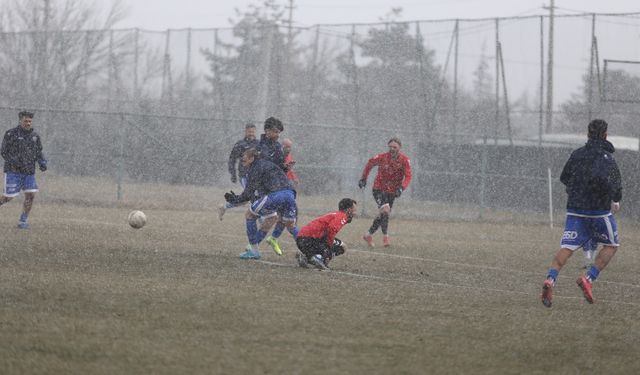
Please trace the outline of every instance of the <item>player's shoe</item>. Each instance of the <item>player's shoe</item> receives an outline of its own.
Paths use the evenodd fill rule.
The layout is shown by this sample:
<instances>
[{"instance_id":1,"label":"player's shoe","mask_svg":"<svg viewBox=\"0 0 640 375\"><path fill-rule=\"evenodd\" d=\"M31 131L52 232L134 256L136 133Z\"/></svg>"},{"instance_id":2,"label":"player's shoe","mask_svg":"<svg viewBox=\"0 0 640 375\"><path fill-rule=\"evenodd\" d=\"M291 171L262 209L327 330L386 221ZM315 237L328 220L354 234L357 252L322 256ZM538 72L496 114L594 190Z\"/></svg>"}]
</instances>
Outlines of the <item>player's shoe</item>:
<instances>
[{"instance_id":1,"label":"player's shoe","mask_svg":"<svg viewBox=\"0 0 640 375\"><path fill-rule=\"evenodd\" d=\"M322 258L322 256L318 254L315 255L309 258L309 263L310 263L320 270L329 270L329 269Z\"/></svg>"},{"instance_id":2,"label":"player's shoe","mask_svg":"<svg viewBox=\"0 0 640 375\"><path fill-rule=\"evenodd\" d=\"M307 256L302 253L303 252L298 251L295 256L299 267L306 268L308 268L309 264L307 257Z\"/></svg>"},{"instance_id":3,"label":"player's shoe","mask_svg":"<svg viewBox=\"0 0 640 375\"><path fill-rule=\"evenodd\" d=\"M30 229L30 225L27 222L19 221L18 225L17 223L17 228L20 229Z\"/></svg>"},{"instance_id":4,"label":"player's shoe","mask_svg":"<svg viewBox=\"0 0 640 375\"><path fill-rule=\"evenodd\" d=\"M391 245L389 236L387 235L383 235L383 246L385 247L389 247Z\"/></svg>"},{"instance_id":5,"label":"player's shoe","mask_svg":"<svg viewBox=\"0 0 640 375\"><path fill-rule=\"evenodd\" d=\"M551 307L552 303L553 287L554 282L549 278L544 281L541 298L543 305L547 307Z\"/></svg>"},{"instance_id":6,"label":"player's shoe","mask_svg":"<svg viewBox=\"0 0 640 375\"><path fill-rule=\"evenodd\" d=\"M223 217L226 211L226 208L224 204L222 204L217 208L219 220L222 221L223 219Z\"/></svg>"},{"instance_id":7,"label":"player's shoe","mask_svg":"<svg viewBox=\"0 0 640 375\"><path fill-rule=\"evenodd\" d=\"M366 241L369 247L371 248L375 247L375 245L373 241L373 236L369 233L367 233L362 237L364 241Z\"/></svg>"},{"instance_id":8,"label":"player's shoe","mask_svg":"<svg viewBox=\"0 0 640 375\"><path fill-rule=\"evenodd\" d=\"M283 254L279 244L276 238L271 237L273 236L268 236L265 240L271 247L273 250L277 255L281 255Z\"/></svg>"},{"instance_id":9,"label":"player's shoe","mask_svg":"<svg viewBox=\"0 0 640 375\"><path fill-rule=\"evenodd\" d=\"M591 304L593 303L592 286L591 280L590 282L585 275L582 275L576 282L579 287L580 287L587 302Z\"/></svg>"},{"instance_id":10,"label":"player's shoe","mask_svg":"<svg viewBox=\"0 0 640 375\"><path fill-rule=\"evenodd\" d=\"M241 259L260 259L261 257L261 255L259 251L258 250L254 251L250 249L246 249L245 252L241 253L240 256Z\"/></svg>"}]
</instances>

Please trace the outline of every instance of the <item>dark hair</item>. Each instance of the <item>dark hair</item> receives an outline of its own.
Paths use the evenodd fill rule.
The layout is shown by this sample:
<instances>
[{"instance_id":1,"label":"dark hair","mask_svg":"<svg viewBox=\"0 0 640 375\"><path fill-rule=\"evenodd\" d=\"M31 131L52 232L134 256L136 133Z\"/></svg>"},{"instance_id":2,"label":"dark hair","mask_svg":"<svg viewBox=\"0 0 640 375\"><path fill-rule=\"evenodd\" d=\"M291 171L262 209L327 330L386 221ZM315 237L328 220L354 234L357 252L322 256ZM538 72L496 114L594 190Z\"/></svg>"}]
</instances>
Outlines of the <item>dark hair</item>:
<instances>
[{"instance_id":1,"label":"dark hair","mask_svg":"<svg viewBox=\"0 0 640 375\"><path fill-rule=\"evenodd\" d=\"M245 125L245 129L254 128L256 128L256 125L252 123L248 123Z\"/></svg>"},{"instance_id":2,"label":"dark hair","mask_svg":"<svg viewBox=\"0 0 640 375\"><path fill-rule=\"evenodd\" d=\"M402 144L398 137L394 137L392 138L388 141L388 145L393 142L397 143L400 146L402 146Z\"/></svg>"},{"instance_id":3,"label":"dark hair","mask_svg":"<svg viewBox=\"0 0 640 375\"><path fill-rule=\"evenodd\" d=\"M26 111L22 111L18 113L19 119L22 119L24 117L33 118L34 116L33 112Z\"/></svg>"},{"instance_id":4,"label":"dark hair","mask_svg":"<svg viewBox=\"0 0 640 375\"><path fill-rule=\"evenodd\" d=\"M243 151L243 154L246 154L255 158L259 155L259 151L254 147L249 147Z\"/></svg>"},{"instance_id":5,"label":"dark hair","mask_svg":"<svg viewBox=\"0 0 640 375\"><path fill-rule=\"evenodd\" d=\"M606 121L599 119L594 119L589 123L588 128L588 139L601 139L607 131L608 125Z\"/></svg>"},{"instance_id":6,"label":"dark hair","mask_svg":"<svg viewBox=\"0 0 640 375\"><path fill-rule=\"evenodd\" d=\"M278 119L274 117L270 117L265 120L264 126L264 130L271 129L275 129L273 128L280 130L282 133L283 129L284 131L282 122Z\"/></svg>"},{"instance_id":7,"label":"dark hair","mask_svg":"<svg viewBox=\"0 0 640 375\"><path fill-rule=\"evenodd\" d=\"M344 198L340 200L339 203L338 207L340 211L344 211L348 209L353 207L353 206L358 203L354 200L349 198Z\"/></svg>"}]
</instances>

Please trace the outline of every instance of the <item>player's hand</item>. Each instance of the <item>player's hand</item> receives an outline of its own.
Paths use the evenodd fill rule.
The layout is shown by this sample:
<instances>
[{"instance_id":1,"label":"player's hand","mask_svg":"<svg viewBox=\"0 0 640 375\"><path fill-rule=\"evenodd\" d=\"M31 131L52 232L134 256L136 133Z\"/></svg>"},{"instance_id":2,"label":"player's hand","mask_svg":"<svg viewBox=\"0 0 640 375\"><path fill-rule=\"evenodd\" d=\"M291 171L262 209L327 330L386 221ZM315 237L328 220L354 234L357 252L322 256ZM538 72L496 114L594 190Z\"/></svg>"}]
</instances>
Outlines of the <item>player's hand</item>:
<instances>
[{"instance_id":1,"label":"player's hand","mask_svg":"<svg viewBox=\"0 0 640 375\"><path fill-rule=\"evenodd\" d=\"M404 188L400 187L396 189L395 193L395 197L400 197L403 191L403 189Z\"/></svg>"},{"instance_id":2,"label":"player's hand","mask_svg":"<svg viewBox=\"0 0 640 375\"><path fill-rule=\"evenodd\" d=\"M612 202L611 205L611 211L614 213L620 210L620 203L618 202Z\"/></svg>"},{"instance_id":3,"label":"player's hand","mask_svg":"<svg viewBox=\"0 0 640 375\"><path fill-rule=\"evenodd\" d=\"M47 161L45 160L39 160L38 162L40 171L44 172L45 171L47 170Z\"/></svg>"},{"instance_id":4,"label":"player's hand","mask_svg":"<svg viewBox=\"0 0 640 375\"><path fill-rule=\"evenodd\" d=\"M238 196L232 191L229 192L224 194L225 201L230 203L234 203L237 199Z\"/></svg>"},{"instance_id":5,"label":"player's hand","mask_svg":"<svg viewBox=\"0 0 640 375\"><path fill-rule=\"evenodd\" d=\"M234 174L232 174L231 177L231 181L232 183L236 183L237 181L237 176Z\"/></svg>"},{"instance_id":6,"label":"player's hand","mask_svg":"<svg viewBox=\"0 0 640 375\"><path fill-rule=\"evenodd\" d=\"M358 187L361 189L365 187L366 185L366 179L360 179L358 183Z\"/></svg>"}]
</instances>

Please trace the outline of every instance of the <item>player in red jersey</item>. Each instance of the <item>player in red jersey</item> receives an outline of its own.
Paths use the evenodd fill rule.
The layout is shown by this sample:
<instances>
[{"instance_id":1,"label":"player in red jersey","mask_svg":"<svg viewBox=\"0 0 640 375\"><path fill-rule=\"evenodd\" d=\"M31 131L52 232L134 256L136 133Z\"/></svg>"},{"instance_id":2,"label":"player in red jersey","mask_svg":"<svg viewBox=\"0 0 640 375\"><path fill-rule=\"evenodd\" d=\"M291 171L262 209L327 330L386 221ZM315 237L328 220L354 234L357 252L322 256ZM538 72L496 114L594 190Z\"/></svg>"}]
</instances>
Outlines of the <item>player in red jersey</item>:
<instances>
[{"instance_id":1,"label":"player in red jersey","mask_svg":"<svg viewBox=\"0 0 640 375\"><path fill-rule=\"evenodd\" d=\"M368 160L358 184L361 189L365 187L369 173L374 166L378 167L372 190L374 198L379 208L379 214L374 220L369 230L365 234L363 238L370 247L374 247L373 235L380 227L383 234L383 243L385 247L391 246L388 231L389 215L391 211L395 198L398 198L411 182L412 174L409 158L404 154L400 152L401 144L399 138L391 138L388 142L389 152L377 154L372 158Z\"/></svg>"},{"instance_id":2,"label":"player in red jersey","mask_svg":"<svg viewBox=\"0 0 640 375\"><path fill-rule=\"evenodd\" d=\"M327 270L329 261L335 256L341 255L345 252L346 248L345 244L340 240L336 238L337 233L348 223L350 223L356 214L357 204L355 200L348 198L344 198L339 201L338 211L326 214L315 219L300 229L296 241L296 245L300 251L296 255L299 266L307 268L310 263L320 270Z\"/></svg>"}]
</instances>

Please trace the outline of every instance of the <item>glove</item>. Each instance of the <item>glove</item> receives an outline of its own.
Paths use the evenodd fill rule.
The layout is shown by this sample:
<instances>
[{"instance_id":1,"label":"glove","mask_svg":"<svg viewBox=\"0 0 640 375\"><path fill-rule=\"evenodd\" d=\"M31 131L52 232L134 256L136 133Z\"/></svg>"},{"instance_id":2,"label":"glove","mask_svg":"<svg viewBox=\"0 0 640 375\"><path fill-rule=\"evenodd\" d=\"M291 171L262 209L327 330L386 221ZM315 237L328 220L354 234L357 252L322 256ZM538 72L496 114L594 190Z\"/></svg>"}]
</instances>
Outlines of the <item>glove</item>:
<instances>
[{"instance_id":1,"label":"glove","mask_svg":"<svg viewBox=\"0 0 640 375\"><path fill-rule=\"evenodd\" d=\"M403 189L404 188L400 187L396 189L395 193L395 197L400 197L403 191Z\"/></svg>"},{"instance_id":2,"label":"glove","mask_svg":"<svg viewBox=\"0 0 640 375\"><path fill-rule=\"evenodd\" d=\"M235 203L235 202L238 198L238 196L232 191L229 192L224 194L225 201L231 203Z\"/></svg>"},{"instance_id":3,"label":"glove","mask_svg":"<svg viewBox=\"0 0 640 375\"><path fill-rule=\"evenodd\" d=\"M365 187L366 185L366 179L360 179L358 183L358 187L361 189Z\"/></svg>"},{"instance_id":4,"label":"glove","mask_svg":"<svg viewBox=\"0 0 640 375\"><path fill-rule=\"evenodd\" d=\"M40 171L44 172L45 171L47 170L47 161L43 159L38 161Z\"/></svg>"},{"instance_id":5,"label":"glove","mask_svg":"<svg viewBox=\"0 0 640 375\"><path fill-rule=\"evenodd\" d=\"M232 174L231 177L231 181L232 183L236 183L237 181L237 176L234 174Z\"/></svg>"},{"instance_id":6,"label":"glove","mask_svg":"<svg viewBox=\"0 0 640 375\"><path fill-rule=\"evenodd\" d=\"M346 250L346 244L342 241L336 238L333 242L333 246L331 247L330 252L332 256L338 256L344 254Z\"/></svg>"}]
</instances>

